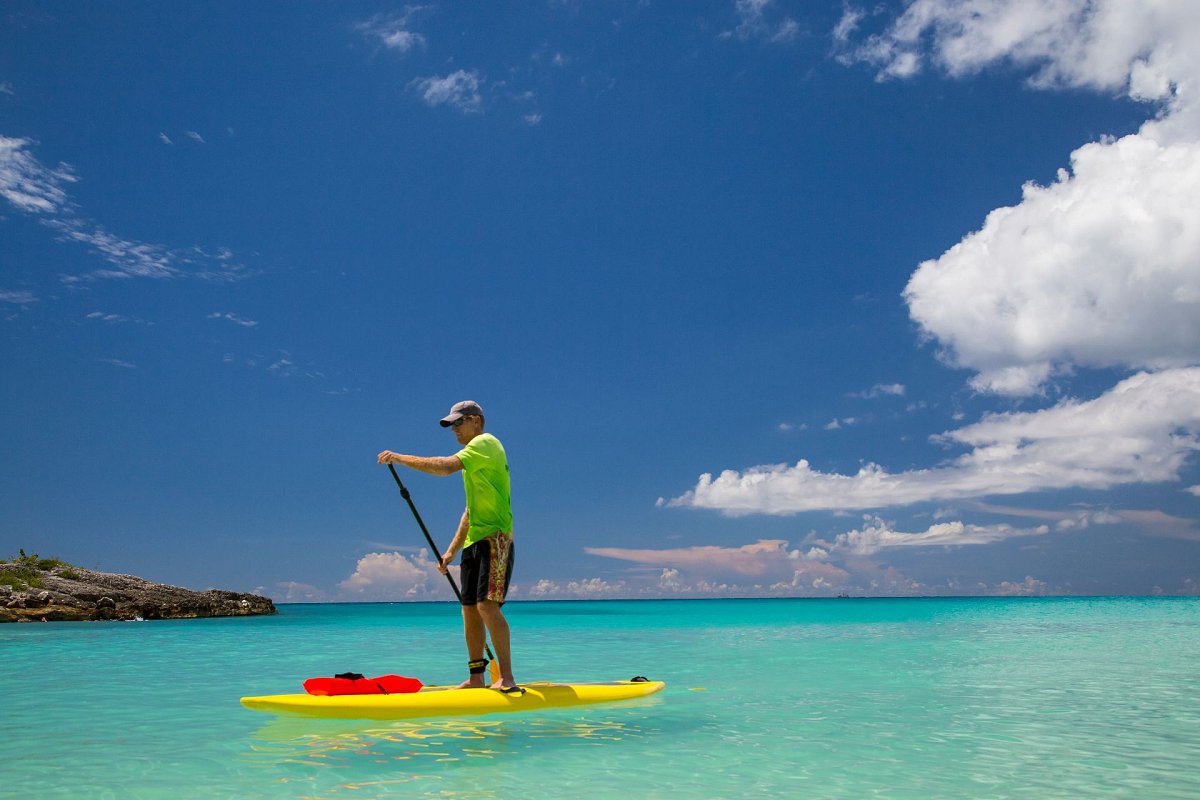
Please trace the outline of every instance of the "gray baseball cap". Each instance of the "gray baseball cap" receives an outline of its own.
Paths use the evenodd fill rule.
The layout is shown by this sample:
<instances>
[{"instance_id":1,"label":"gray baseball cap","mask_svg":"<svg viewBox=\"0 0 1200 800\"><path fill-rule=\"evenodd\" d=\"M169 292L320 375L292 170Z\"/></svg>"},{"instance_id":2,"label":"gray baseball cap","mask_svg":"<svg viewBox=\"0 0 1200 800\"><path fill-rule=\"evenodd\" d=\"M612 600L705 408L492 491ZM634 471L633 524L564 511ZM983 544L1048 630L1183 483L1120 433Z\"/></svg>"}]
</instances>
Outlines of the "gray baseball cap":
<instances>
[{"instance_id":1,"label":"gray baseball cap","mask_svg":"<svg viewBox=\"0 0 1200 800\"><path fill-rule=\"evenodd\" d=\"M485 415L480 405L474 401L466 400L454 404L449 414L440 420L441 427L448 427L461 418L465 416L474 415L481 416Z\"/></svg>"}]
</instances>

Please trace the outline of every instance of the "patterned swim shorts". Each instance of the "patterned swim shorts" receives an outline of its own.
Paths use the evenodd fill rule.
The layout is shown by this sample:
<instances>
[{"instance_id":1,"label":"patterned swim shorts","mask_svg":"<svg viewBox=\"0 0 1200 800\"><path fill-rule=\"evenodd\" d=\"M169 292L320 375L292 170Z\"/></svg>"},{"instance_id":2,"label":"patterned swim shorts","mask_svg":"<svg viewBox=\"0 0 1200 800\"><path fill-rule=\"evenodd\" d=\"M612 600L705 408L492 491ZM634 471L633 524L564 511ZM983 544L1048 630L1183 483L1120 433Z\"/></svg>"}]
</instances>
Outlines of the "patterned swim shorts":
<instances>
[{"instance_id":1,"label":"patterned swim shorts","mask_svg":"<svg viewBox=\"0 0 1200 800\"><path fill-rule=\"evenodd\" d=\"M467 607L483 600L489 600L502 605L505 601L511 578L515 557L512 533L497 532L469 546L462 551L461 562L462 604Z\"/></svg>"}]
</instances>

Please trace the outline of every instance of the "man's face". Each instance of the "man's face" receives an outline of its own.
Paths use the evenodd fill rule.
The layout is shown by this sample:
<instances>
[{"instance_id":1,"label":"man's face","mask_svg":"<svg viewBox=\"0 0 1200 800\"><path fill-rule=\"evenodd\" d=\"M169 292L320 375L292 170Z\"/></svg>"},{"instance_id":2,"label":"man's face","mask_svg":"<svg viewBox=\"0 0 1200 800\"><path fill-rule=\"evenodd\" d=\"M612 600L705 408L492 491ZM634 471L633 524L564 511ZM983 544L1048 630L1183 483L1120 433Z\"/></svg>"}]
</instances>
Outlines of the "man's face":
<instances>
[{"instance_id":1,"label":"man's face","mask_svg":"<svg viewBox=\"0 0 1200 800\"><path fill-rule=\"evenodd\" d=\"M466 445L476 436L482 432L481 423L481 418L476 415L468 415L459 419L451 428L456 438L460 445Z\"/></svg>"}]
</instances>

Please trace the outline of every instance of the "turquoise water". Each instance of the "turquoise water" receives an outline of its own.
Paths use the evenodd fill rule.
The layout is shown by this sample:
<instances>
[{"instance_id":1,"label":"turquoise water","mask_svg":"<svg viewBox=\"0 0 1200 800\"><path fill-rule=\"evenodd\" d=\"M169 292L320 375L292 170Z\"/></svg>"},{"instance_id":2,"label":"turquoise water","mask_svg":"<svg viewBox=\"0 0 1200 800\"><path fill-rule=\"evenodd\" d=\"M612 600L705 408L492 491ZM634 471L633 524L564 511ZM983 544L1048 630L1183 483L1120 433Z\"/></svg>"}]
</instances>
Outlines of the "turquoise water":
<instances>
[{"instance_id":1,"label":"turquoise water","mask_svg":"<svg viewBox=\"0 0 1200 800\"><path fill-rule=\"evenodd\" d=\"M274 618L127 623L67 623L0 625L0 796L17 798L561 798L725 798L782 796L806 798L1200 798L1200 599L1117 599L760 600L515 603L506 606L514 631L518 679L582 682L644 675L668 682L666 692L632 703L520 715L398 723L283 720L240 707L240 695L297 692L304 677L347 671L411 674L431 684L457 681L465 667L455 606L443 604L290 605Z\"/></svg>"}]
</instances>

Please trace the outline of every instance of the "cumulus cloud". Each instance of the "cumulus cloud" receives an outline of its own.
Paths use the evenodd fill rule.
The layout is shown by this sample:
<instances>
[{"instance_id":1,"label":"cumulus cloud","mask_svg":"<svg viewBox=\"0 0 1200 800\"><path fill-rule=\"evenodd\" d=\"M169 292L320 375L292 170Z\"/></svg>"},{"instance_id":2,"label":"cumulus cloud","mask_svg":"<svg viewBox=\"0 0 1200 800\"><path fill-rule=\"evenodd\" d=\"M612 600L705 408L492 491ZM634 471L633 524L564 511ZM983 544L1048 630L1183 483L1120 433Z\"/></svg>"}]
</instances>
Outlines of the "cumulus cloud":
<instances>
[{"instance_id":1,"label":"cumulus cloud","mask_svg":"<svg viewBox=\"0 0 1200 800\"><path fill-rule=\"evenodd\" d=\"M1070 164L1050 186L1025 185L1020 205L994 210L980 228L940 257L921 264L904 292L912 316L927 336L939 342L947 362L977 372L971 384L976 390L1016 396L1036 393L1057 374L1077 366L1163 369L1200 363L1200 216L1192 212L1200 186L1200 5L1188 0L1131 3L1121 0L915 0L886 30L853 45L849 38L865 14L850 7L834 35L845 47L842 60L874 63L881 79L911 76L931 64L954 76L966 76L1002 62L1032 70L1033 87L1073 87L1115 92L1155 104L1160 113L1133 135L1085 144L1071 155Z\"/></svg>"},{"instance_id":2,"label":"cumulus cloud","mask_svg":"<svg viewBox=\"0 0 1200 800\"><path fill-rule=\"evenodd\" d=\"M364 599L387 600L446 599L451 593L444 579L438 571L427 551L423 549L413 556L407 556L398 552L381 552L369 553L358 560L354 573L337 586L352 597Z\"/></svg>"},{"instance_id":3,"label":"cumulus cloud","mask_svg":"<svg viewBox=\"0 0 1200 800\"><path fill-rule=\"evenodd\" d=\"M465 114L483 113L483 100L479 90L481 78L479 71L468 71L460 69L448 75L440 77L434 76L416 79L409 84L409 88L421 95L423 101L431 107L446 105Z\"/></svg>"},{"instance_id":4,"label":"cumulus cloud","mask_svg":"<svg viewBox=\"0 0 1200 800\"><path fill-rule=\"evenodd\" d=\"M1133 375L1096 399L1087 401L1067 400L1045 410L988 415L981 422L935 437L950 446L969 446L971 450L939 467L892 474L877 464L868 464L852 475L820 472L803 460L791 466L779 464L702 475L693 489L670 501L667 505L713 509L732 515L759 513L783 515L805 511L883 508L920 503L1071 488L1107 489L1118 485L1175 481L1190 455L1200 448L1200 367Z\"/></svg>"},{"instance_id":5,"label":"cumulus cloud","mask_svg":"<svg viewBox=\"0 0 1200 800\"><path fill-rule=\"evenodd\" d=\"M522 595L532 600L567 599L608 599L635 596L639 592L628 587L624 581L611 582L602 578L594 577L581 579L557 581L548 579L539 579L528 589L523 591L515 585L510 591L510 596Z\"/></svg>"},{"instance_id":6,"label":"cumulus cloud","mask_svg":"<svg viewBox=\"0 0 1200 800\"><path fill-rule=\"evenodd\" d=\"M991 211L982 227L939 258L921 264L903 292L914 320L943 346L946 358L955 365L978 371L971 385L978 390L1018 396L1034 393L1062 366L1161 368L1200 363L1200 215L1195 212L1195 198L1200 197L1200 141L1164 145L1140 134L1085 146L1073 153L1071 172L1061 171L1057 182L1049 186L1026 185L1020 205Z\"/></svg>"},{"instance_id":7,"label":"cumulus cloud","mask_svg":"<svg viewBox=\"0 0 1200 800\"><path fill-rule=\"evenodd\" d=\"M1042 596L1052 593L1046 582L1027 576L1023 582L1015 583L1005 581L997 585L992 593L997 595L1016 596Z\"/></svg>"},{"instance_id":8,"label":"cumulus cloud","mask_svg":"<svg viewBox=\"0 0 1200 800\"><path fill-rule=\"evenodd\" d=\"M1195 33L1200 23L1200 14L1192 0L1158 0L1135 4L1122 0L975 0L966 4L960 0L916 0L883 32L872 36L842 55L847 60L862 60L878 66L880 78L908 77L920 71L930 62L956 77L974 74L1001 61L1035 70L1030 83L1038 87L1075 87L1102 90L1126 90L1138 97L1162 98L1183 73L1195 66ZM846 43L865 13L849 5L834 34Z\"/></svg>"}]
</instances>

